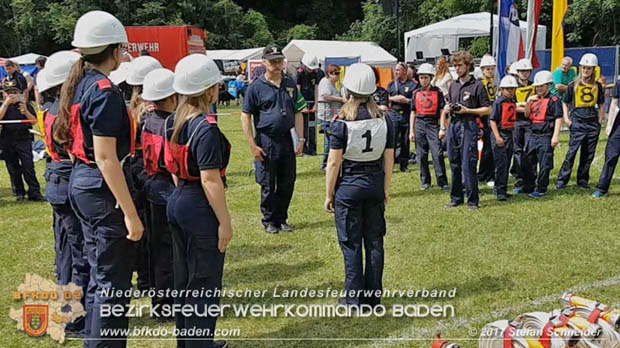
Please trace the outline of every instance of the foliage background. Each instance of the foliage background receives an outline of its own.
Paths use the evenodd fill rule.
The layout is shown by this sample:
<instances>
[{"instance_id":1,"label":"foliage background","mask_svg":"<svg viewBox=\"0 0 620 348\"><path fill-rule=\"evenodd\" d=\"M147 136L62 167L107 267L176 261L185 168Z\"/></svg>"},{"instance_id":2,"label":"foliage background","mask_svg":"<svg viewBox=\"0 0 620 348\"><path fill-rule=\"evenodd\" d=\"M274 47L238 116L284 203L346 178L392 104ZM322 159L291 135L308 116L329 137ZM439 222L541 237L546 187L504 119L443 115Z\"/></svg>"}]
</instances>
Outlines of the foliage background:
<instances>
[{"instance_id":1,"label":"foliage background","mask_svg":"<svg viewBox=\"0 0 620 348\"><path fill-rule=\"evenodd\" d=\"M100 9L113 13L126 25L141 25L192 24L207 29L209 33L208 49L260 47L274 41L284 46L290 39L312 39L373 40L396 56L398 44L395 16L389 16L385 14L380 0L307 0L302 2L290 0L183 0L172 2L160 0L0 0L0 31L4 40L0 40L0 56L9 57L28 52L48 54L63 48L69 48L75 22L80 15L89 10ZM570 2L566 20L567 46L616 45L620 40L620 0L574 0ZM400 0L400 33L460 14L488 10L497 2L493 0ZM551 28L552 0L545 0L540 22ZM520 15L524 19L528 0L520 0ZM478 40L472 43L473 49L483 51L485 46ZM550 43L551 29L546 40Z\"/></svg>"}]
</instances>

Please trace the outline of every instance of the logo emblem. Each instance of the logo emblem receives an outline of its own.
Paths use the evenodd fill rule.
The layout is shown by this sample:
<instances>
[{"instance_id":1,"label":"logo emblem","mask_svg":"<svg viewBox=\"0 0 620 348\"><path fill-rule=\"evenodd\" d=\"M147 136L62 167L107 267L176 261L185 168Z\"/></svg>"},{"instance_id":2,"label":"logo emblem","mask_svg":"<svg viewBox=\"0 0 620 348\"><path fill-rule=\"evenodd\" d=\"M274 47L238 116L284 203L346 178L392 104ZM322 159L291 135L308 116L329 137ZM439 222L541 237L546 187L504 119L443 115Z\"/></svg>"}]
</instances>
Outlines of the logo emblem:
<instances>
[{"instance_id":1,"label":"logo emblem","mask_svg":"<svg viewBox=\"0 0 620 348\"><path fill-rule=\"evenodd\" d=\"M291 87L287 87L286 89L291 98L295 99L294 98L294 88Z\"/></svg>"},{"instance_id":2,"label":"logo emblem","mask_svg":"<svg viewBox=\"0 0 620 348\"><path fill-rule=\"evenodd\" d=\"M23 305L23 321L24 329L27 334L31 336L40 336L44 334L47 330L48 326L48 305Z\"/></svg>"}]
</instances>

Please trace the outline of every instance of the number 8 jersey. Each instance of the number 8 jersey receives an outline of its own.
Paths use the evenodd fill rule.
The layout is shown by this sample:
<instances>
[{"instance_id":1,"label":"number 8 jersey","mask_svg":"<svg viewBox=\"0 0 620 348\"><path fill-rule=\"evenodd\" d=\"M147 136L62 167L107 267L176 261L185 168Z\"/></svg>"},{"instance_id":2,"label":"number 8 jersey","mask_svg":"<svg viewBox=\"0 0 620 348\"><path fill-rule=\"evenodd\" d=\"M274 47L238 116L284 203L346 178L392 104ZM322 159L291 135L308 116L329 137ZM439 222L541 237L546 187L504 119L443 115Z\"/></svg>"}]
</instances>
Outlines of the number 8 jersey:
<instances>
[{"instance_id":1,"label":"number 8 jersey","mask_svg":"<svg viewBox=\"0 0 620 348\"><path fill-rule=\"evenodd\" d=\"M577 118L583 120L598 120L598 112L597 107L604 105L604 91L602 87L598 82L594 84L584 84L579 82L576 86L574 82L568 85L563 102L569 105L571 118Z\"/></svg>"}]
</instances>

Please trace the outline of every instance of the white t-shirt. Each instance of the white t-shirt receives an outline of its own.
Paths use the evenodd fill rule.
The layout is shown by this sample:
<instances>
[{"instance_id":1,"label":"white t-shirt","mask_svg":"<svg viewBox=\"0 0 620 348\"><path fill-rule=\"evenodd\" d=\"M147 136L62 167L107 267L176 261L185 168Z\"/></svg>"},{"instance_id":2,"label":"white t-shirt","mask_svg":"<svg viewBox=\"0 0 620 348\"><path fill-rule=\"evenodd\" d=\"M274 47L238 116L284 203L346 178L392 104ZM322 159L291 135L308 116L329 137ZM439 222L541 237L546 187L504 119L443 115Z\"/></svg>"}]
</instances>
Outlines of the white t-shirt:
<instances>
[{"instance_id":1,"label":"white t-shirt","mask_svg":"<svg viewBox=\"0 0 620 348\"><path fill-rule=\"evenodd\" d=\"M433 85L439 88L446 97L448 94L448 82L452 81L452 77L450 73L448 72L438 81L433 81Z\"/></svg>"},{"instance_id":2,"label":"white t-shirt","mask_svg":"<svg viewBox=\"0 0 620 348\"><path fill-rule=\"evenodd\" d=\"M338 97L342 95L341 94L333 83L326 77L323 77L319 83L318 88L318 100L319 100L317 112L318 111L317 118L322 121L327 121L331 120L341 107L343 103L335 102L325 102L323 96L334 96Z\"/></svg>"}]
</instances>

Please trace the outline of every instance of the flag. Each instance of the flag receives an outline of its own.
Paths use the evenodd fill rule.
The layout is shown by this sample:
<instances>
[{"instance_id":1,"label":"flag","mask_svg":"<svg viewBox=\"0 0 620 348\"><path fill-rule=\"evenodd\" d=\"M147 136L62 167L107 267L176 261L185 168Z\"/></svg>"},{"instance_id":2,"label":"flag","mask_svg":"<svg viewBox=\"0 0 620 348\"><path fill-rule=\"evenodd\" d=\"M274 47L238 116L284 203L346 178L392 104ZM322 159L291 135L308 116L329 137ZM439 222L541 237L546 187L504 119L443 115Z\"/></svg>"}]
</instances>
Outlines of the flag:
<instances>
[{"instance_id":1,"label":"flag","mask_svg":"<svg viewBox=\"0 0 620 348\"><path fill-rule=\"evenodd\" d=\"M527 43L526 47L527 49L525 57L531 60L534 68L539 68L540 66L536 53L536 43L537 39L539 18L541 10L543 0L528 0L527 19Z\"/></svg>"},{"instance_id":2,"label":"flag","mask_svg":"<svg viewBox=\"0 0 620 348\"><path fill-rule=\"evenodd\" d=\"M519 25L519 20L516 0L500 0L499 42L498 57L498 72L502 78L505 74L506 67L511 64L524 57L524 51L522 35Z\"/></svg>"},{"instance_id":3,"label":"flag","mask_svg":"<svg viewBox=\"0 0 620 348\"><path fill-rule=\"evenodd\" d=\"M551 71L554 71L557 67L561 65L561 62L564 55L564 38L563 23L567 10L567 0L554 0L553 7L552 51L551 66Z\"/></svg>"}]
</instances>

